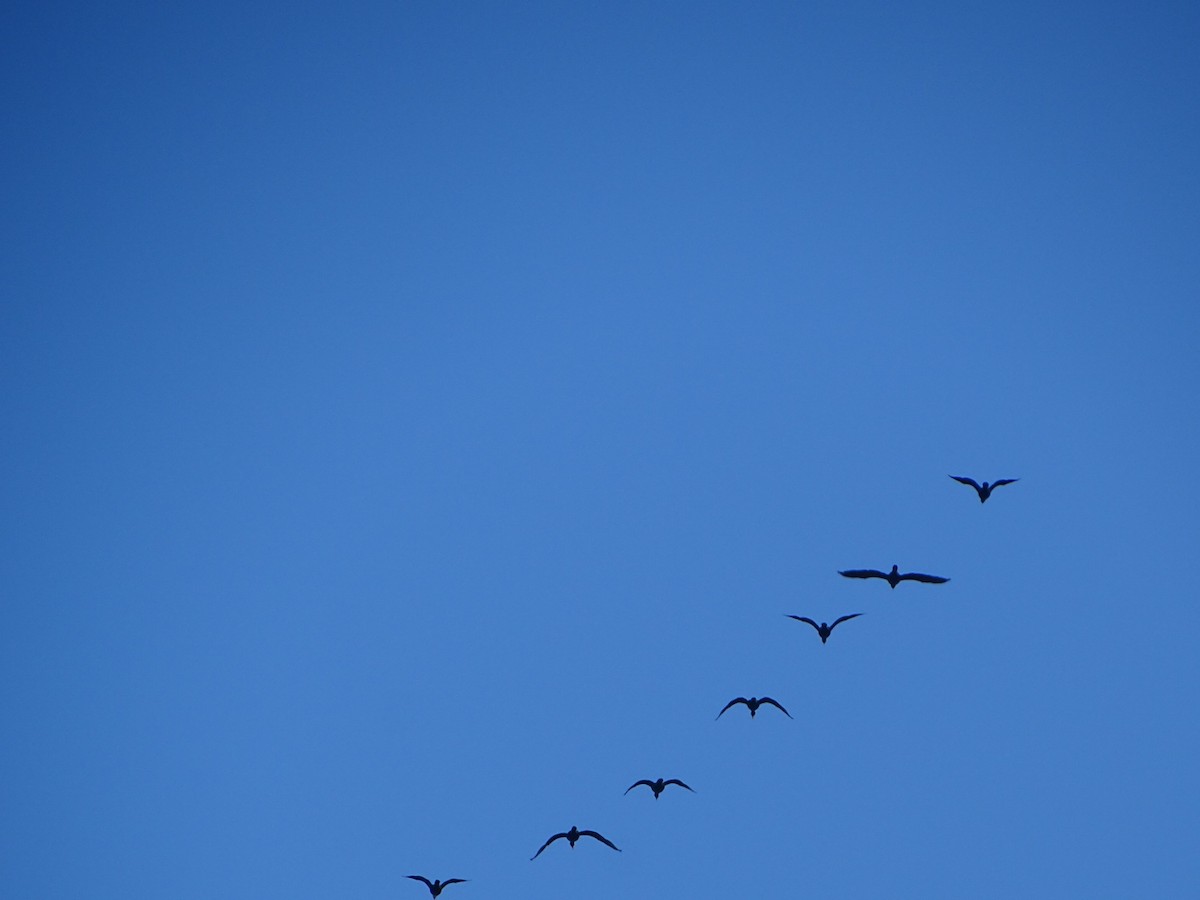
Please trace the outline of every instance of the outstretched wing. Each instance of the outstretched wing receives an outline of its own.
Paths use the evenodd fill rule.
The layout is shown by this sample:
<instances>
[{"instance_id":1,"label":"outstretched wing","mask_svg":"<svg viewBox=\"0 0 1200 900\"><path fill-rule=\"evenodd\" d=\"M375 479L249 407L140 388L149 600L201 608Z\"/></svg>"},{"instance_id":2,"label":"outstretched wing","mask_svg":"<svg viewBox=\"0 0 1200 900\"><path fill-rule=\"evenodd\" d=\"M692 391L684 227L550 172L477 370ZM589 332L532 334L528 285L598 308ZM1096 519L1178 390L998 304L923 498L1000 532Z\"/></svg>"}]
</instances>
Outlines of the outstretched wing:
<instances>
[{"instance_id":1,"label":"outstretched wing","mask_svg":"<svg viewBox=\"0 0 1200 900\"><path fill-rule=\"evenodd\" d=\"M418 875L409 875L408 878L422 882L431 890L433 886L431 882L426 878L422 876Z\"/></svg>"},{"instance_id":2,"label":"outstretched wing","mask_svg":"<svg viewBox=\"0 0 1200 900\"><path fill-rule=\"evenodd\" d=\"M1020 479L1001 479L992 483L992 488L1009 484L1014 483Z\"/></svg>"},{"instance_id":3,"label":"outstretched wing","mask_svg":"<svg viewBox=\"0 0 1200 900\"><path fill-rule=\"evenodd\" d=\"M582 836L590 836L600 841L615 850L621 852L619 848L605 837L595 831L587 830L582 830L578 833Z\"/></svg>"},{"instance_id":4,"label":"outstretched wing","mask_svg":"<svg viewBox=\"0 0 1200 900\"><path fill-rule=\"evenodd\" d=\"M736 704L740 703L748 705L747 699L743 697L738 697L728 702L715 719L719 719L723 713Z\"/></svg>"},{"instance_id":5,"label":"outstretched wing","mask_svg":"<svg viewBox=\"0 0 1200 900\"><path fill-rule=\"evenodd\" d=\"M466 883L467 880L463 879L452 878L446 880L442 882L443 887L455 883Z\"/></svg>"},{"instance_id":6,"label":"outstretched wing","mask_svg":"<svg viewBox=\"0 0 1200 900\"><path fill-rule=\"evenodd\" d=\"M668 779L664 781L664 787L667 785L677 785L682 787L690 791L695 792L690 786L678 779Z\"/></svg>"},{"instance_id":7,"label":"outstretched wing","mask_svg":"<svg viewBox=\"0 0 1200 900\"><path fill-rule=\"evenodd\" d=\"M646 779L642 779L637 781L627 789L624 793L627 794L635 787L641 785L645 785L650 787L653 791L654 783Z\"/></svg>"},{"instance_id":8,"label":"outstretched wing","mask_svg":"<svg viewBox=\"0 0 1200 900\"><path fill-rule=\"evenodd\" d=\"M787 617L809 624L820 633L819 625L811 618L787 614L789 615Z\"/></svg>"},{"instance_id":9,"label":"outstretched wing","mask_svg":"<svg viewBox=\"0 0 1200 900\"><path fill-rule=\"evenodd\" d=\"M861 614L857 613L843 616L837 619L829 626L831 631L839 624L850 619L860 616Z\"/></svg>"},{"instance_id":10,"label":"outstretched wing","mask_svg":"<svg viewBox=\"0 0 1200 900\"><path fill-rule=\"evenodd\" d=\"M567 837L567 833L563 832L552 835L538 850L531 859L531 861L535 859L553 842L558 839Z\"/></svg>"},{"instance_id":11,"label":"outstretched wing","mask_svg":"<svg viewBox=\"0 0 1200 900\"><path fill-rule=\"evenodd\" d=\"M790 718L792 718L788 712L780 703L769 697L763 697L759 699L760 704L769 704L774 706L783 712Z\"/></svg>"},{"instance_id":12,"label":"outstretched wing","mask_svg":"<svg viewBox=\"0 0 1200 900\"><path fill-rule=\"evenodd\" d=\"M947 582L951 579L948 578L920 573L905 573L900 575L898 580L912 580L924 583L938 584Z\"/></svg>"},{"instance_id":13,"label":"outstretched wing","mask_svg":"<svg viewBox=\"0 0 1200 900\"><path fill-rule=\"evenodd\" d=\"M957 476L949 475L952 479L962 484L971 486L977 491L981 491L981 485L969 477Z\"/></svg>"},{"instance_id":14,"label":"outstretched wing","mask_svg":"<svg viewBox=\"0 0 1200 900\"><path fill-rule=\"evenodd\" d=\"M863 569L859 570L849 570L839 571L840 575L850 578L878 578L887 579L887 574L879 570L871 569Z\"/></svg>"}]
</instances>

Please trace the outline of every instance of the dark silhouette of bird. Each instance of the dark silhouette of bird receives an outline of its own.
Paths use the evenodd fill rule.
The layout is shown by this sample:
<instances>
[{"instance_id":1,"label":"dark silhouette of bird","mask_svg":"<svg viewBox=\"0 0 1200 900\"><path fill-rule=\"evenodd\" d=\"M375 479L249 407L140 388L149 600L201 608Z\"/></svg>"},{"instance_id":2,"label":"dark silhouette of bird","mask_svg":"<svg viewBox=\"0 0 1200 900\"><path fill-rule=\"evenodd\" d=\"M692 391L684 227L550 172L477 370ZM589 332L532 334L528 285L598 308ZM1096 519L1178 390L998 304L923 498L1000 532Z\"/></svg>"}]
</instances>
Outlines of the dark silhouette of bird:
<instances>
[{"instance_id":1,"label":"dark silhouette of bird","mask_svg":"<svg viewBox=\"0 0 1200 900\"><path fill-rule=\"evenodd\" d=\"M990 484L986 481L980 484L968 477L949 475L952 479L962 484L970 486L975 489L979 497L981 503L985 502L990 497L993 490L997 487L1013 483L1020 479L1000 479Z\"/></svg>"},{"instance_id":2,"label":"dark silhouette of bird","mask_svg":"<svg viewBox=\"0 0 1200 900\"><path fill-rule=\"evenodd\" d=\"M552 843L561 838L567 839L572 849L576 842L583 836L589 836L605 844L615 850L621 852L619 848L605 837L594 831L588 830L579 830L576 826L572 826L571 831L554 834L543 844L531 859L531 861L535 859Z\"/></svg>"},{"instance_id":3,"label":"dark silhouette of bird","mask_svg":"<svg viewBox=\"0 0 1200 900\"><path fill-rule=\"evenodd\" d=\"M850 570L838 571L843 577L864 579L869 578L879 578L887 581L893 590L899 582L906 580L918 581L923 583L938 584L949 582L949 578L919 573L899 573L898 566L894 565L888 574L876 569Z\"/></svg>"},{"instance_id":4,"label":"dark silhouette of bird","mask_svg":"<svg viewBox=\"0 0 1200 900\"><path fill-rule=\"evenodd\" d=\"M439 879L432 882L423 876L417 875L409 875L408 878L422 882L429 888L432 897L438 897L446 886L456 883L466 883L464 879L453 878L443 881Z\"/></svg>"},{"instance_id":5,"label":"dark silhouette of bird","mask_svg":"<svg viewBox=\"0 0 1200 900\"><path fill-rule=\"evenodd\" d=\"M647 785L653 792L654 798L656 801L667 785L678 785L690 791L695 792L692 788L685 783L678 779L665 779L660 778L656 781L652 781L645 779L637 781L624 792L626 795L635 787L641 785Z\"/></svg>"},{"instance_id":6,"label":"dark silhouette of bird","mask_svg":"<svg viewBox=\"0 0 1200 900\"><path fill-rule=\"evenodd\" d=\"M779 709L790 718L793 718L783 706L770 697L752 698L738 697L728 702L716 718L719 719L723 713L736 704L740 703L746 705L750 712L752 719L761 705L768 704L774 706Z\"/></svg>"},{"instance_id":7,"label":"dark silhouette of bird","mask_svg":"<svg viewBox=\"0 0 1200 900\"><path fill-rule=\"evenodd\" d=\"M840 617L834 621L831 625L823 622L819 624L812 619L807 617L798 616L789 614L787 617L803 622L807 623L814 627L817 631L823 644L825 643L835 627L843 622L861 615L857 613Z\"/></svg>"}]
</instances>

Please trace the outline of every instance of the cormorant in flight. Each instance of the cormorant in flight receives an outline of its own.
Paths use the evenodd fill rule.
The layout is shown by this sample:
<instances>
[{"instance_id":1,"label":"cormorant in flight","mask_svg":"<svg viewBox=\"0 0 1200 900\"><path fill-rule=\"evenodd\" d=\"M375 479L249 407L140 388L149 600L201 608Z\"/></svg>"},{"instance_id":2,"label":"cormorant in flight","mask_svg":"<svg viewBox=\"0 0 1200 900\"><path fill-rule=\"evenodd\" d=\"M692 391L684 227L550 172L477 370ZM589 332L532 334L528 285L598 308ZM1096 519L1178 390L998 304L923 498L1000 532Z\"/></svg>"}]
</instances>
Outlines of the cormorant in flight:
<instances>
[{"instance_id":1,"label":"cormorant in flight","mask_svg":"<svg viewBox=\"0 0 1200 900\"><path fill-rule=\"evenodd\" d=\"M752 698L737 697L729 702L721 711L716 718L719 719L723 713L736 704L740 703L746 705L750 712L752 719L761 705L768 704L774 706L779 709L790 718L793 718L783 706L770 697Z\"/></svg>"},{"instance_id":2,"label":"cormorant in flight","mask_svg":"<svg viewBox=\"0 0 1200 900\"><path fill-rule=\"evenodd\" d=\"M464 879L453 878L443 881L439 879L431 882L423 876L417 875L409 875L408 878L423 882L429 889L432 897L438 897L446 886L456 883L465 883Z\"/></svg>"},{"instance_id":3,"label":"cormorant in flight","mask_svg":"<svg viewBox=\"0 0 1200 900\"><path fill-rule=\"evenodd\" d=\"M831 625L823 622L819 624L812 619L807 617L798 616L789 614L787 617L803 622L807 623L814 627L817 631L823 644L826 642L832 631L836 626L845 621L856 617L862 614L857 613L840 617L834 621Z\"/></svg>"},{"instance_id":4,"label":"cormorant in flight","mask_svg":"<svg viewBox=\"0 0 1200 900\"><path fill-rule=\"evenodd\" d=\"M962 484L970 486L975 489L978 494L981 503L986 502L995 488L1001 486L1013 483L1020 479L1000 479L990 484L986 481L980 484L968 477L949 475L952 479Z\"/></svg>"},{"instance_id":5,"label":"cormorant in flight","mask_svg":"<svg viewBox=\"0 0 1200 900\"><path fill-rule=\"evenodd\" d=\"M925 583L938 584L948 582L949 578L919 573L899 573L897 565L893 565L892 570L888 573L873 569L853 570L838 571L840 575L850 578L878 578L886 580L893 590L900 581L911 580Z\"/></svg>"},{"instance_id":6,"label":"cormorant in flight","mask_svg":"<svg viewBox=\"0 0 1200 900\"><path fill-rule=\"evenodd\" d=\"M624 792L626 795L635 787L641 785L647 785L653 792L654 797L656 801L667 785L677 785L693 792L695 791L679 779L665 779L660 778L656 781L652 781L645 779L637 781Z\"/></svg>"},{"instance_id":7,"label":"cormorant in flight","mask_svg":"<svg viewBox=\"0 0 1200 900\"><path fill-rule=\"evenodd\" d=\"M566 838L572 849L581 836L590 836L619 852L620 848L598 833L590 830L580 830L573 825L569 832L558 833L551 836L539 849L531 859L531 861L535 859L552 843L561 838Z\"/></svg>"}]
</instances>

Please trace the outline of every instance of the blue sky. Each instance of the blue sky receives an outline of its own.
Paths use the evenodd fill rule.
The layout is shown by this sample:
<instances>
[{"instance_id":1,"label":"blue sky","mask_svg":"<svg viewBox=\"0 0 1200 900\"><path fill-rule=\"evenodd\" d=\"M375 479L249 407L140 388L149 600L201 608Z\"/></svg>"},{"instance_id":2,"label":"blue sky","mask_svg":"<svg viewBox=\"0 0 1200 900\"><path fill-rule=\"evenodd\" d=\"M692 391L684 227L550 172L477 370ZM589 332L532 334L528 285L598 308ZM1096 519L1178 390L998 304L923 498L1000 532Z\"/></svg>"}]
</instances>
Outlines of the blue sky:
<instances>
[{"instance_id":1,"label":"blue sky","mask_svg":"<svg viewBox=\"0 0 1200 900\"><path fill-rule=\"evenodd\" d=\"M940 897L1194 897L1200 883L1195 563L1200 239L1199 14L1193 4L353 4L46 4L3 12L4 147L0 447L7 487L0 569L0 890L26 898L422 897L408 873L472 879L444 897ZM836 570L893 565L950 576L943 586L846 581ZM602 832L623 849L557 843L530 864L542 841L574 824ZM731 697L769 694L796 717L762 713L714 715ZM983 505L946 474L1021 478ZM853 612L826 645L788 613L828 620ZM630 782L662 776L693 785L656 800Z\"/></svg>"}]
</instances>

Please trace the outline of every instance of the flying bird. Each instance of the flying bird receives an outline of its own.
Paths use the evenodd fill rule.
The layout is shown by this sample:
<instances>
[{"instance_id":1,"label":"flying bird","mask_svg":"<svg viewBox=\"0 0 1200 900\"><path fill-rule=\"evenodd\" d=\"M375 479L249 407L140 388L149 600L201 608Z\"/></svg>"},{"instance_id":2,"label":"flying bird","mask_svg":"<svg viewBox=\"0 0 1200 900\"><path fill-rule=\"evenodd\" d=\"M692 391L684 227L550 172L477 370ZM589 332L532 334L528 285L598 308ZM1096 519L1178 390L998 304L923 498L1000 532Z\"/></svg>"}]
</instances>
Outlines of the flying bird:
<instances>
[{"instance_id":1,"label":"flying bird","mask_svg":"<svg viewBox=\"0 0 1200 900\"><path fill-rule=\"evenodd\" d=\"M645 779L637 781L624 792L626 795L635 787L641 785L647 785L653 792L654 798L656 801L667 785L678 785L690 791L695 792L692 788L685 783L678 779L665 779L660 778L656 781L652 781Z\"/></svg>"},{"instance_id":2,"label":"flying bird","mask_svg":"<svg viewBox=\"0 0 1200 900\"><path fill-rule=\"evenodd\" d=\"M825 643L835 627L843 622L861 615L860 613L856 613L840 617L834 621L831 625L823 622L819 624L812 619L807 617L798 616L789 614L787 617L803 622L807 623L814 627L817 631L823 644Z\"/></svg>"},{"instance_id":3,"label":"flying bird","mask_svg":"<svg viewBox=\"0 0 1200 900\"><path fill-rule=\"evenodd\" d=\"M962 484L971 486L978 494L981 503L986 502L995 488L1001 486L1013 483L1020 479L1000 479L990 484L986 481L980 484L968 477L949 475L952 479Z\"/></svg>"},{"instance_id":4,"label":"flying bird","mask_svg":"<svg viewBox=\"0 0 1200 900\"><path fill-rule=\"evenodd\" d=\"M843 577L864 579L869 578L880 578L886 580L893 590L900 581L911 580L925 583L938 584L948 582L949 578L919 573L899 573L898 566L894 565L888 574L874 569L852 570L838 571Z\"/></svg>"},{"instance_id":5,"label":"flying bird","mask_svg":"<svg viewBox=\"0 0 1200 900\"><path fill-rule=\"evenodd\" d=\"M580 830L573 825L569 832L558 833L551 836L539 849L531 859L531 861L535 859L552 843L561 838L567 839L572 849L581 836L589 836L605 844L615 850L621 852L619 848L605 837L594 831L588 830Z\"/></svg>"},{"instance_id":6,"label":"flying bird","mask_svg":"<svg viewBox=\"0 0 1200 900\"><path fill-rule=\"evenodd\" d=\"M423 876L417 875L409 875L408 878L423 882L429 889L432 897L438 897L446 886L456 883L465 883L464 879L453 878L443 881L439 879L431 882Z\"/></svg>"},{"instance_id":7,"label":"flying bird","mask_svg":"<svg viewBox=\"0 0 1200 900\"><path fill-rule=\"evenodd\" d=\"M755 716L758 708L764 704L768 704L774 706L779 709L790 718L793 718L783 706L773 699L769 697L757 698L753 697L748 699L743 697L737 697L729 702L721 711L716 718L719 719L723 713L733 706L739 703L746 705L749 709L751 718Z\"/></svg>"}]
</instances>

